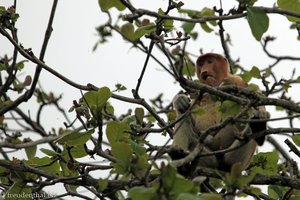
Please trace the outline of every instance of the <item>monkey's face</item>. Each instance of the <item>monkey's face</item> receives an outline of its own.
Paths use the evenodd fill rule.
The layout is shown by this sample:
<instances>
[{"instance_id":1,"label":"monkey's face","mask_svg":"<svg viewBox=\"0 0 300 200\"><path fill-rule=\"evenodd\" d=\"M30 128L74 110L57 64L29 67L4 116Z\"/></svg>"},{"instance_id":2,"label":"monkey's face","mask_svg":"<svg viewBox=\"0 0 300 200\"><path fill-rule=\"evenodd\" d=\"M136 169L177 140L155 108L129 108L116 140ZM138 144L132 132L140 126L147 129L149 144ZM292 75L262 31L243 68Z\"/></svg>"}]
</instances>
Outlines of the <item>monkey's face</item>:
<instances>
[{"instance_id":1,"label":"monkey's face","mask_svg":"<svg viewBox=\"0 0 300 200\"><path fill-rule=\"evenodd\" d=\"M198 59L197 64L197 75L199 80L203 83L215 87L220 85L225 77L227 76L227 63L224 62L224 57L220 58L216 56L210 55L208 56L203 57L200 59Z\"/></svg>"}]
</instances>

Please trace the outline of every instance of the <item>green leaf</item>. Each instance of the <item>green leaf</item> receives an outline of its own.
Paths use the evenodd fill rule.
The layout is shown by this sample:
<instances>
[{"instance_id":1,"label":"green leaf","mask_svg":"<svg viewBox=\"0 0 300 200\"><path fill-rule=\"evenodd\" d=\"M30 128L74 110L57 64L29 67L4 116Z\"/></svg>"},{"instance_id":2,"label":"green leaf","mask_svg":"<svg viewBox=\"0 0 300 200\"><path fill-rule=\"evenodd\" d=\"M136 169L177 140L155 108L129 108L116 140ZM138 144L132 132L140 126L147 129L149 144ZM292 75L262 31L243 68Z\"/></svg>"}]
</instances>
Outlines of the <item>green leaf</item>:
<instances>
[{"instance_id":1,"label":"green leaf","mask_svg":"<svg viewBox=\"0 0 300 200\"><path fill-rule=\"evenodd\" d=\"M135 122L136 121L136 117L133 115L129 115L127 116L123 119L122 120L123 123L130 124Z\"/></svg>"},{"instance_id":2,"label":"green leaf","mask_svg":"<svg viewBox=\"0 0 300 200\"><path fill-rule=\"evenodd\" d=\"M147 188L140 186L136 187L134 187L129 190L128 195L132 200L152 200L159 199L157 195L156 190L153 188Z\"/></svg>"},{"instance_id":3,"label":"green leaf","mask_svg":"<svg viewBox=\"0 0 300 200\"><path fill-rule=\"evenodd\" d=\"M156 118L152 115L149 115L147 118L149 122L154 122L152 123L156 122Z\"/></svg>"},{"instance_id":4,"label":"green leaf","mask_svg":"<svg viewBox=\"0 0 300 200\"><path fill-rule=\"evenodd\" d=\"M0 6L0 13L1 15L5 13L6 10L4 6Z\"/></svg>"},{"instance_id":5,"label":"green leaf","mask_svg":"<svg viewBox=\"0 0 300 200\"><path fill-rule=\"evenodd\" d=\"M278 169L277 165L279 158L278 153L276 152L261 152L253 156L251 164L253 166L251 169L252 172L262 174L271 175L275 175L278 173Z\"/></svg>"},{"instance_id":6,"label":"green leaf","mask_svg":"<svg viewBox=\"0 0 300 200\"><path fill-rule=\"evenodd\" d=\"M300 199L300 195L294 195L296 196L292 196L288 199L291 200L299 200Z\"/></svg>"},{"instance_id":7,"label":"green leaf","mask_svg":"<svg viewBox=\"0 0 300 200\"><path fill-rule=\"evenodd\" d=\"M271 68L267 68L264 73L263 76L266 77L270 77L272 73L272 72Z\"/></svg>"},{"instance_id":8,"label":"green leaf","mask_svg":"<svg viewBox=\"0 0 300 200\"><path fill-rule=\"evenodd\" d=\"M112 144L112 154L117 160L117 162L112 164L115 168L116 172L122 174L128 174L130 171L132 156L133 152L129 144L122 142L115 142L117 143Z\"/></svg>"},{"instance_id":9,"label":"green leaf","mask_svg":"<svg viewBox=\"0 0 300 200\"><path fill-rule=\"evenodd\" d=\"M122 36L126 39L130 41L135 41L142 37L143 36L148 33L150 33L156 30L156 25L152 23L140 27L135 30L134 25L131 23L127 23L123 25L120 30L122 34Z\"/></svg>"},{"instance_id":10,"label":"green leaf","mask_svg":"<svg viewBox=\"0 0 300 200\"><path fill-rule=\"evenodd\" d=\"M134 28L133 24L131 23L127 23L125 24L121 27L120 32L121 32L123 37L128 40L130 41L134 41L138 39L135 35Z\"/></svg>"},{"instance_id":11,"label":"green leaf","mask_svg":"<svg viewBox=\"0 0 300 200\"><path fill-rule=\"evenodd\" d=\"M49 149L41 148L40 151L47 155L53 157L51 156L55 156L59 154L57 153L56 152Z\"/></svg>"},{"instance_id":12,"label":"green leaf","mask_svg":"<svg viewBox=\"0 0 300 200\"><path fill-rule=\"evenodd\" d=\"M214 16L215 15L215 11L213 9L206 7L205 7L201 10L200 15L203 16Z\"/></svg>"},{"instance_id":13,"label":"green leaf","mask_svg":"<svg viewBox=\"0 0 300 200\"><path fill-rule=\"evenodd\" d=\"M189 17L194 18L195 18L203 16L215 16L215 11L213 9L206 7L204 7L201 11L188 9L181 9L180 8L179 13L183 13L188 15Z\"/></svg>"},{"instance_id":14,"label":"green leaf","mask_svg":"<svg viewBox=\"0 0 300 200\"><path fill-rule=\"evenodd\" d=\"M163 22L163 26L166 30L167 31L171 31L173 29L174 25L173 26L174 21L170 19L165 19Z\"/></svg>"},{"instance_id":15,"label":"green leaf","mask_svg":"<svg viewBox=\"0 0 300 200\"><path fill-rule=\"evenodd\" d=\"M104 179L101 179L101 177L98 181L99 186L97 190L97 191L101 193L102 192L107 188L108 184L108 180Z\"/></svg>"},{"instance_id":16,"label":"green leaf","mask_svg":"<svg viewBox=\"0 0 300 200\"><path fill-rule=\"evenodd\" d=\"M261 188L255 187L250 186L249 188L248 186L249 193L250 191L253 195L254 194L258 196L262 194Z\"/></svg>"},{"instance_id":17,"label":"green leaf","mask_svg":"<svg viewBox=\"0 0 300 200\"><path fill-rule=\"evenodd\" d=\"M236 163L232 166L231 171L231 173L230 174L226 174L226 178L225 180L226 186L230 187L239 188L243 188L249 184L253 179L255 177L256 173L254 172L251 173L246 176L242 176L241 174L242 168L240 167L242 167L240 163Z\"/></svg>"},{"instance_id":18,"label":"green leaf","mask_svg":"<svg viewBox=\"0 0 300 200\"><path fill-rule=\"evenodd\" d=\"M84 145L79 145L77 146L73 146L75 147L71 148L70 152L73 158L81 158L87 156L87 153L84 147ZM68 155L68 154L67 150L63 150L65 151L65 155ZM70 156L66 156L68 157Z\"/></svg>"},{"instance_id":19,"label":"green leaf","mask_svg":"<svg viewBox=\"0 0 300 200\"><path fill-rule=\"evenodd\" d=\"M130 139L129 141L128 139L128 142L130 145L133 151L138 155L144 155L146 152L146 148L142 146L134 141Z\"/></svg>"},{"instance_id":20,"label":"green leaf","mask_svg":"<svg viewBox=\"0 0 300 200\"><path fill-rule=\"evenodd\" d=\"M283 9L296 12L296 13L300 13L300 4L299 0L277 0L278 7ZM294 17L292 17L287 15L288 20L294 22L300 22L300 18Z\"/></svg>"},{"instance_id":21,"label":"green leaf","mask_svg":"<svg viewBox=\"0 0 300 200\"><path fill-rule=\"evenodd\" d=\"M168 122L172 122L173 121L176 119L176 112L172 111L167 113Z\"/></svg>"},{"instance_id":22,"label":"green leaf","mask_svg":"<svg viewBox=\"0 0 300 200\"><path fill-rule=\"evenodd\" d=\"M8 173L8 170L5 168L0 166L0 177Z\"/></svg>"},{"instance_id":23,"label":"green leaf","mask_svg":"<svg viewBox=\"0 0 300 200\"><path fill-rule=\"evenodd\" d=\"M17 69L20 71L24 68L25 64L24 63L28 61L26 60L22 61L21 61L16 64Z\"/></svg>"},{"instance_id":24,"label":"green leaf","mask_svg":"<svg viewBox=\"0 0 300 200\"><path fill-rule=\"evenodd\" d=\"M288 92L288 89L292 87L291 86L289 82L288 81L284 81L282 85L284 90L287 92Z\"/></svg>"},{"instance_id":25,"label":"green leaf","mask_svg":"<svg viewBox=\"0 0 300 200\"><path fill-rule=\"evenodd\" d=\"M3 71L7 69L6 65L1 63L0 64L0 71Z\"/></svg>"},{"instance_id":26,"label":"green leaf","mask_svg":"<svg viewBox=\"0 0 300 200\"><path fill-rule=\"evenodd\" d=\"M158 11L159 16L160 15L164 15L165 14L163 10L161 9L163 8L159 8Z\"/></svg>"},{"instance_id":27,"label":"green leaf","mask_svg":"<svg viewBox=\"0 0 300 200\"><path fill-rule=\"evenodd\" d=\"M190 60L188 58L187 62L184 62L184 65L182 70L182 74L185 75L190 76L194 76L195 72L195 70L194 63Z\"/></svg>"},{"instance_id":28,"label":"green leaf","mask_svg":"<svg viewBox=\"0 0 300 200\"><path fill-rule=\"evenodd\" d=\"M108 123L106 129L106 133L109 143L113 145L114 143L123 141L127 141L130 135L127 132L131 131L129 124L123 122L113 121Z\"/></svg>"},{"instance_id":29,"label":"green leaf","mask_svg":"<svg viewBox=\"0 0 300 200\"><path fill-rule=\"evenodd\" d=\"M25 150L28 160L29 159L33 158L35 156L37 148L37 145L33 145L35 146L26 147ZM25 141L23 142L29 142L33 141L29 138L27 138L23 140Z\"/></svg>"},{"instance_id":30,"label":"green leaf","mask_svg":"<svg viewBox=\"0 0 300 200\"><path fill-rule=\"evenodd\" d=\"M101 111L106 103L107 103L108 99L110 98L112 93L108 87L103 87L96 91L90 91L84 94L84 100L87 102L83 102L88 106L90 107L92 111L97 112L93 114L95 114Z\"/></svg>"},{"instance_id":31,"label":"green leaf","mask_svg":"<svg viewBox=\"0 0 300 200\"><path fill-rule=\"evenodd\" d=\"M102 11L107 11L111 8L115 7L116 8L120 11L125 10L126 6L119 0L98 0L98 3Z\"/></svg>"},{"instance_id":32,"label":"green leaf","mask_svg":"<svg viewBox=\"0 0 300 200\"><path fill-rule=\"evenodd\" d=\"M185 193L180 193L176 199L177 200L202 200L200 197L195 194Z\"/></svg>"},{"instance_id":33,"label":"green leaf","mask_svg":"<svg viewBox=\"0 0 300 200\"><path fill-rule=\"evenodd\" d=\"M216 26L217 25L216 21L210 21L206 23L200 23L200 25L204 31L208 32L209 33L213 31L212 27L211 29L209 25L209 24L213 26ZM215 11L212 9L206 7L204 8L203 8L200 14L200 16L215 16Z\"/></svg>"},{"instance_id":34,"label":"green leaf","mask_svg":"<svg viewBox=\"0 0 300 200\"><path fill-rule=\"evenodd\" d=\"M162 178L163 186L166 192L170 192L172 189L175 182L176 176L176 169L170 165L168 165L164 167L162 171Z\"/></svg>"},{"instance_id":35,"label":"green leaf","mask_svg":"<svg viewBox=\"0 0 300 200\"><path fill-rule=\"evenodd\" d=\"M11 181L12 177L10 175L10 171L9 170L5 168L0 166L0 182L1 184L10 185L11 183ZM5 160L1 160L2 162L9 163L7 160L3 161Z\"/></svg>"},{"instance_id":36,"label":"green leaf","mask_svg":"<svg viewBox=\"0 0 300 200\"><path fill-rule=\"evenodd\" d=\"M119 83L118 82L115 86L117 91L123 91L127 89L126 87Z\"/></svg>"},{"instance_id":37,"label":"green leaf","mask_svg":"<svg viewBox=\"0 0 300 200\"><path fill-rule=\"evenodd\" d=\"M201 12L196 10L186 9L181 9L180 8L179 13L183 13L188 15L188 16L192 18L199 17L201 16Z\"/></svg>"},{"instance_id":38,"label":"green leaf","mask_svg":"<svg viewBox=\"0 0 300 200\"><path fill-rule=\"evenodd\" d=\"M211 16L215 16L215 11L212 9L206 7L201 10L202 11L186 9L181 9L180 8L179 13L183 13L187 14L190 18L195 18ZM204 31L209 32L213 31L212 27L211 29L209 25L215 26L217 25L216 21L210 21L207 23L205 22L200 24L200 25ZM184 23L183 26L182 26L185 32L190 33L193 29L195 25L195 24L188 22L186 23Z\"/></svg>"},{"instance_id":39,"label":"green leaf","mask_svg":"<svg viewBox=\"0 0 300 200\"><path fill-rule=\"evenodd\" d=\"M141 38L143 36L156 30L156 25L153 23L149 23L151 24L148 24L144 26L142 26L136 29L134 33L136 38L137 39Z\"/></svg>"},{"instance_id":40,"label":"green leaf","mask_svg":"<svg viewBox=\"0 0 300 200\"><path fill-rule=\"evenodd\" d=\"M35 144L34 146L28 147L25 148L25 151L28 159L30 159L34 157L36 153L37 147Z\"/></svg>"},{"instance_id":41,"label":"green leaf","mask_svg":"<svg viewBox=\"0 0 300 200\"><path fill-rule=\"evenodd\" d=\"M218 108L218 112L219 110L222 114L223 118L224 118L237 115L241 110L241 105L235 102L229 100L225 100L225 102L224 100Z\"/></svg>"},{"instance_id":42,"label":"green leaf","mask_svg":"<svg viewBox=\"0 0 300 200\"><path fill-rule=\"evenodd\" d=\"M148 155L146 154L142 155L135 155L132 160L132 165L133 163L132 170L133 174L140 179L144 177L146 176L144 175L148 172L149 166L148 159Z\"/></svg>"},{"instance_id":43,"label":"green leaf","mask_svg":"<svg viewBox=\"0 0 300 200\"><path fill-rule=\"evenodd\" d=\"M213 31L213 29L209 27L207 23L200 23L201 28L206 32L209 33Z\"/></svg>"},{"instance_id":44,"label":"green leaf","mask_svg":"<svg viewBox=\"0 0 300 200\"><path fill-rule=\"evenodd\" d=\"M258 86L259 85L251 84L250 84L247 86L247 90L248 88L249 90L259 92L260 90Z\"/></svg>"},{"instance_id":45,"label":"green leaf","mask_svg":"<svg viewBox=\"0 0 300 200\"><path fill-rule=\"evenodd\" d=\"M177 196L183 193L187 193L191 194L192 193L196 194L200 191L199 190L196 184L190 180L188 180L180 176L176 176L175 182L172 189L172 193L174 193L176 197Z\"/></svg>"},{"instance_id":46,"label":"green leaf","mask_svg":"<svg viewBox=\"0 0 300 200\"><path fill-rule=\"evenodd\" d=\"M144 109L142 108L136 108L135 111L135 116L137 120L138 124L142 124L143 123L144 115Z\"/></svg>"},{"instance_id":47,"label":"green leaf","mask_svg":"<svg viewBox=\"0 0 300 200\"><path fill-rule=\"evenodd\" d=\"M298 76L296 80L298 84L299 82L300 84L300 76Z\"/></svg>"},{"instance_id":48,"label":"green leaf","mask_svg":"<svg viewBox=\"0 0 300 200\"><path fill-rule=\"evenodd\" d=\"M243 80L248 83L252 78L252 76L250 72L249 71L245 71L244 73L240 75Z\"/></svg>"},{"instance_id":49,"label":"green leaf","mask_svg":"<svg viewBox=\"0 0 300 200\"><path fill-rule=\"evenodd\" d=\"M287 191L288 193L288 189L289 188L280 186L274 185L269 185L268 188L268 195L273 199L282 199L285 195Z\"/></svg>"},{"instance_id":50,"label":"green leaf","mask_svg":"<svg viewBox=\"0 0 300 200\"><path fill-rule=\"evenodd\" d=\"M200 199L203 200L222 200L223 199L220 195L216 194L208 193L204 193L200 195Z\"/></svg>"},{"instance_id":51,"label":"green leaf","mask_svg":"<svg viewBox=\"0 0 300 200\"><path fill-rule=\"evenodd\" d=\"M298 134L294 135L292 137L293 142L299 147L300 147L300 135Z\"/></svg>"},{"instance_id":52,"label":"green leaf","mask_svg":"<svg viewBox=\"0 0 300 200\"><path fill-rule=\"evenodd\" d=\"M25 162L34 167L40 167L38 168L48 173L53 174L59 173L60 166L59 165L57 161L53 161L51 158L47 157L40 158L36 157L35 157Z\"/></svg>"},{"instance_id":53,"label":"green leaf","mask_svg":"<svg viewBox=\"0 0 300 200\"><path fill-rule=\"evenodd\" d=\"M114 108L108 101L106 104L105 110L106 109L105 111L109 114L114 115Z\"/></svg>"},{"instance_id":54,"label":"green leaf","mask_svg":"<svg viewBox=\"0 0 300 200\"><path fill-rule=\"evenodd\" d=\"M205 114L206 112L206 110L200 107L199 107L195 109L194 109L191 111L192 113L200 116L201 115Z\"/></svg>"},{"instance_id":55,"label":"green leaf","mask_svg":"<svg viewBox=\"0 0 300 200\"><path fill-rule=\"evenodd\" d=\"M195 25L195 23L189 22L185 22L182 26L183 30L185 31L183 32L189 33L194 29Z\"/></svg>"},{"instance_id":56,"label":"green leaf","mask_svg":"<svg viewBox=\"0 0 300 200\"><path fill-rule=\"evenodd\" d=\"M268 30L269 24L269 19L267 15L264 11L252 7L248 7L247 10L247 18L251 31L253 35L257 41L260 41L263 34Z\"/></svg>"},{"instance_id":57,"label":"green leaf","mask_svg":"<svg viewBox=\"0 0 300 200\"><path fill-rule=\"evenodd\" d=\"M252 77L260 79L258 78L261 78L260 71L258 68L259 67L253 66L251 70L250 71L250 75L251 73Z\"/></svg>"},{"instance_id":58,"label":"green leaf","mask_svg":"<svg viewBox=\"0 0 300 200\"><path fill-rule=\"evenodd\" d=\"M79 174L79 172L75 170L70 170L67 165L67 163L61 160L59 161L59 165L61 169L60 175L61 174L63 176L69 177L72 176L78 176Z\"/></svg>"},{"instance_id":59,"label":"green leaf","mask_svg":"<svg viewBox=\"0 0 300 200\"><path fill-rule=\"evenodd\" d=\"M17 182L13 182L15 183L6 191L6 195L4 197L5 200L31 200L32 198L32 191L30 187L26 186L26 184L22 182L18 181Z\"/></svg>"},{"instance_id":60,"label":"green leaf","mask_svg":"<svg viewBox=\"0 0 300 200\"><path fill-rule=\"evenodd\" d=\"M194 40L196 40L198 37L198 32L193 32L191 33L190 34L191 38Z\"/></svg>"},{"instance_id":61,"label":"green leaf","mask_svg":"<svg viewBox=\"0 0 300 200\"><path fill-rule=\"evenodd\" d=\"M94 129L92 129L86 132L81 132L77 133L77 132L68 133L64 135L59 139L56 141L60 144L67 144L69 146L73 146L82 145L86 143L90 138L92 134L94 131Z\"/></svg>"}]
</instances>

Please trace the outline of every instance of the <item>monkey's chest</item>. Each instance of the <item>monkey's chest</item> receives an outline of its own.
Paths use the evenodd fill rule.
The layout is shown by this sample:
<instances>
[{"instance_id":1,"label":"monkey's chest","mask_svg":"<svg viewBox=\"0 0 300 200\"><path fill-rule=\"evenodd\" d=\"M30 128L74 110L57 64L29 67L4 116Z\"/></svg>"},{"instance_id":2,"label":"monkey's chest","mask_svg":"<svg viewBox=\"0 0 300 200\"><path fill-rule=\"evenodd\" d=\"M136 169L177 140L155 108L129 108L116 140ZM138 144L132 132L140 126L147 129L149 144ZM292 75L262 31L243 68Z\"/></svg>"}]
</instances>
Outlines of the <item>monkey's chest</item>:
<instances>
[{"instance_id":1,"label":"monkey's chest","mask_svg":"<svg viewBox=\"0 0 300 200\"><path fill-rule=\"evenodd\" d=\"M220 102L213 102L214 101L207 103L207 102L202 106L196 106L195 110L196 109L200 109L203 111L195 112L193 115L194 124L197 131L197 132L201 131L205 131L207 129L215 126L219 124L223 121L221 112L217 111L220 104ZM236 127L229 124L223 128L215 132L211 132L211 134L214 138L212 143L206 145L212 150L219 150L227 148L232 144L235 139L235 137L238 133L238 129Z\"/></svg>"},{"instance_id":2,"label":"monkey's chest","mask_svg":"<svg viewBox=\"0 0 300 200\"><path fill-rule=\"evenodd\" d=\"M220 102L209 102L204 105L196 105L193 110L194 112L192 117L194 121L195 128L198 130L205 130L215 125L220 123L222 120L221 113L217 110L220 104Z\"/></svg>"}]
</instances>

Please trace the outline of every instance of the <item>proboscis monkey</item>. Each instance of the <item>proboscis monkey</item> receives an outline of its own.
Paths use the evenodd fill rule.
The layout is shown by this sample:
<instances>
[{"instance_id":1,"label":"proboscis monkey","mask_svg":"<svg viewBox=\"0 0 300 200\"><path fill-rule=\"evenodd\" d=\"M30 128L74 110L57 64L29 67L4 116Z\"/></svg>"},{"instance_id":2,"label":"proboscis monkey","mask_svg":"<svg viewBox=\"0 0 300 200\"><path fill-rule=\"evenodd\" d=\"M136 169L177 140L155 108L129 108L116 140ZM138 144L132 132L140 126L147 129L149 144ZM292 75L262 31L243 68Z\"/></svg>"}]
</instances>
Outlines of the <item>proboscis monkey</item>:
<instances>
[{"instance_id":1,"label":"proboscis monkey","mask_svg":"<svg viewBox=\"0 0 300 200\"><path fill-rule=\"evenodd\" d=\"M203 147L197 161L197 166L207 167L226 171L230 171L234 163L239 163L242 170L247 167L255 151L257 143L262 144L263 140L247 140L246 134L250 134L254 126L256 132L266 129L266 122L260 122L256 124L240 123L231 123L207 136L203 142ZM172 102L177 115L177 119L183 115L189 108L191 112L175 125L175 133L172 146L175 149L180 149L187 153L192 151L199 142L200 131L204 131L211 127L215 126L221 123L225 120L224 116L218 109L222 101L217 100L207 93L205 93L200 100L195 100L193 106L190 100L186 95L182 94L177 95ZM246 87L246 84L239 76L233 75L229 72L229 65L227 59L221 55L214 53L208 53L198 57L196 64L196 70L197 76L201 83L203 83L215 87L222 85L235 85L241 87ZM248 118L269 118L269 114L263 107L259 107L248 112L246 114ZM203 157L200 155L213 153L213 152L235 147L239 147L234 150L223 154L219 154ZM206 112L199 114L192 111L200 108Z\"/></svg>"}]
</instances>

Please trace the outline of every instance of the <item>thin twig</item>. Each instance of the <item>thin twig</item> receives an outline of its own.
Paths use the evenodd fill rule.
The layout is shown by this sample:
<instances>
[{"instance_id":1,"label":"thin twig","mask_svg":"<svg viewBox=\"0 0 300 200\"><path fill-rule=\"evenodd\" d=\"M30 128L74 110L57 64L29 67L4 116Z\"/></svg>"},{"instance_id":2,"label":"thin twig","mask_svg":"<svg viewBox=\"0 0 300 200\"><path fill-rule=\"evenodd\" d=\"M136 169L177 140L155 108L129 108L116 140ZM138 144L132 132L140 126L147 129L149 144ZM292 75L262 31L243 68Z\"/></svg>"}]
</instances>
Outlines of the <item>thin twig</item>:
<instances>
[{"instance_id":1,"label":"thin twig","mask_svg":"<svg viewBox=\"0 0 300 200\"><path fill-rule=\"evenodd\" d=\"M153 49L154 43L155 45L154 41L151 40L149 47L149 48L146 59L144 63L144 65L141 73L139 79L138 77L138 82L136 86L136 88L133 92L133 96L137 99L141 98L139 96L139 90L143 77L145 73L145 71L147 67L151 53Z\"/></svg>"}]
</instances>

